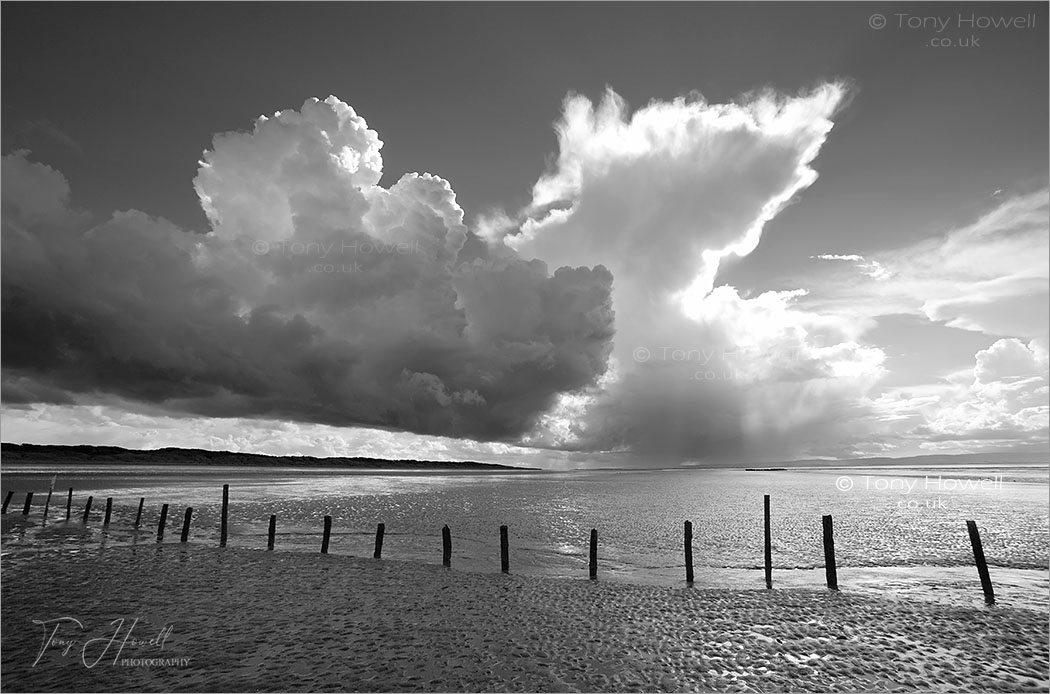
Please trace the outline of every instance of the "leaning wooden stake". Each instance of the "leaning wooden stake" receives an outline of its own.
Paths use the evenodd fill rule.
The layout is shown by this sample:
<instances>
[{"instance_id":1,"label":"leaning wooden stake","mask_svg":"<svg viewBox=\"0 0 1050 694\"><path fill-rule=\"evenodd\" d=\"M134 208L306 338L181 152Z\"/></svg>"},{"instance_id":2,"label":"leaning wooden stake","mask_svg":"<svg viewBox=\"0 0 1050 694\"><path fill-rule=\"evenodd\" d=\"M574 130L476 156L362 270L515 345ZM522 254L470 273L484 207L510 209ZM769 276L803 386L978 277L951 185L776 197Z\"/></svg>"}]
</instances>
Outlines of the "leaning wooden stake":
<instances>
[{"instance_id":1,"label":"leaning wooden stake","mask_svg":"<svg viewBox=\"0 0 1050 694\"><path fill-rule=\"evenodd\" d=\"M832 515L826 515L822 517L823 525L823 539L827 585L830 590L838 590L837 576L834 547Z\"/></svg>"},{"instance_id":2,"label":"leaning wooden stake","mask_svg":"<svg viewBox=\"0 0 1050 694\"><path fill-rule=\"evenodd\" d=\"M980 536L975 521L969 520L966 522L969 535L986 603L991 604L995 604L995 597Z\"/></svg>"},{"instance_id":3,"label":"leaning wooden stake","mask_svg":"<svg viewBox=\"0 0 1050 694\"><path fill-rule=\"evenodd\" d=\"M383 542L385 531L385 523L378 523L376 532L374 552L373 556L376 560L381 558Z\"/></svg>"},{"instance_id":4,"label":"leaning wooden stake","mask_svg":"<svg viewBox=\"0 0 1050 694\"><path fill-rule=\"evenodd\" d=\"M765 580L767 589L772 589L772 563L771 538L770 495L764 495L764 551L765 573Z\"/></svg>"},{"instance_id":5,"label":"leaning wooden stake","mask_svg":"<svg viewBox=\"0 0 1050 694\"><path fill-rule=\"evenodd\" d=\"M0 510L0 513L5 514L7 513L7 509L10 502L13 496L14 491L9 491L6 496L2 506L2 510Z\"/></svg>"},{"instance_id":6,"label":"leaning wooden stake","mask_svg":"<svg viewBox=\"0 0 1050 694\"><path fill-rule=\"evenodd\" d=\"M324 526L321 553L327 554L329 547L332 523L332 516L324 516Z\"/></svg>"},{"instance_id":7,"label":"leaning wooden stake","mask_svg":"<svg viewBox=\"0 0 1050 694\"><path fill-rule=\"evenodd\" d=\"M158 525L157 542L159 543L163 541L166 520L169 506L168 504L163 504L162 507Z\"/></svg>"},{"instance_id":8,"label":"leaning wooden stake","mask_svg":"<svg viewBox=\"0 0 1050 694\"><path fill-rule=\"evenodd\" d=\"M28 492L25 499L23 511L22 515L29 515L33 494L32 492Z\"/></svg>"},{"instance_id":9,"label":"leaning wooden stake","mask_svg":"<svg viewBox=\"0 0 1050 694\"><path fill-rule=\"evenodd\" d=\"M144 503L144 497L142 497L139 504L134 525L134 528L139 529Z\"/></svg>"},{"instance_id":10,"label":"leaning wooden stake","mask_svg":"<svg viewBox=\"0 0 1050 694\"><path fill-rule=\"evenodd\" d=\"M228 529L228 514L229 492L229 484L223 484L221 515L220 542L220 547L225 547L227 543Z\"/></svg>"},{"instance_id":11,"label":"leaning wooden stake","mask_svg":"<svg viewBox=\"0 0 1050 694\"><path fill-rule=\"evenodd\" d=\"M686 581L690 584L694 582L693 553L692 551L693 529L691 521L686 520L684 524L684 550L686 574Z\"/></svg>"},{"instance_id":12,"label":"leaning wooden stake","mask_svg":"<svg viewBox=\"0 0 1050 694\"><path fill-rule=\"evenodd\" d=\"M592 580L597 578L598 556L598 533L596 529L591 529L590 536L589 569L589 576Z\"/></svg>"},{"instance_id":13,"label":"leaning wooden stake","mask_svg":"<svg viewBox=\"0 0 1050 694\"><path fill-rule=\"evenodd\" d=\"M86 525L89 519L89 516L93 500L93 496L89 496L87 500L84 512L83 521Z\"/></svg>"},{"instance_id":14,"label":"leaning wooden stake","mask_svg":"<svg viewBox=\"0 0 1050 694\"><path fill-rule=\"evenodd\" d=\"M187 507L185 511L184 520L180 541L180 542L185 543L188 541L191 519L193 511L193 507Z\"/></svg>"},{"instance_id":15,"label":"leaning wooden stake","mask_svg":"<svg viewBox=\"0 0 1050 694\"><path fill-rule=\"evenodd\" d=\"M507 525L500 525L500 545L501 567L502 573L509 573L509 531Z\"/></svg>"},{"instance_id":16,"label":"leaning wooden stake","mask_svg":"<svg viewBox=\"0 0 1050 694\"><path fill-rule=\"evenodd\" d=\"M451 567L452 546L451 533L448 525L444 525L442 529L442 546L443 550L442 555L442 561L444 567Z\"/></svg>"},{"instance_id":17,"label":"leaning wooden stake","mask_svg":"<svg viewBox=\"0 0 1050 694\"><path fill-rule=\"evenodd\" d=\"M112 497L107 498L105 515L104 518L104 526L108 526L110 524L112 509Z\"/></svg>"}]
</instances>

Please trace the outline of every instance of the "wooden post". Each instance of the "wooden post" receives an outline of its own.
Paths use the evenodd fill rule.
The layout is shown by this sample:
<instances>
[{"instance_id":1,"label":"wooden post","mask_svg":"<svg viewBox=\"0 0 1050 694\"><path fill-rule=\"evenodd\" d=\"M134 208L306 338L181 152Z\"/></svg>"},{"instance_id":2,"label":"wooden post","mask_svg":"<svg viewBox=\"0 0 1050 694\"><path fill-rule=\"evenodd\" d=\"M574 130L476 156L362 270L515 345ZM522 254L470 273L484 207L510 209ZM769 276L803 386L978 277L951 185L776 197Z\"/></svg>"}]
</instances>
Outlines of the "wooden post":
<instances>
[{"instance_id":1,"label":"wooden post","mask_svg":"<svg viewBox=\"0 0 1050 694\"><path fill-rule=\"evenodd\" d=\"M158 527L157 542L159 543L163 541L164 532L169 505L164 503L162 506Z\"/></svg>"},{"instance_id":2,"label":"wooden post","mask_svg":"<svg viewBox=\"0 0 1050 694\"><path fill-rule=\"evenodd\" d=\"M268 543L267 550L270 551L274 550L277 517L275 514L271 514L269 521L268 536Z\"/></svg>"},{"instance_id":3,"label":"wooden post","mask_svg":"<svg viewBox=\"0 0 1050 694\"><path fill-rule=\"evenodd\" d=\"M189 532L193 508L188 506L185 511L184 520L180 542L185 543L188 541Z\"/></svg>"},{"instance_id":4,"label":"wooden post","mask_svg":"<svg viewBox=\"0 0 1050 694\"><path fill-rule=\"evenodd\" d=\"M110 524L112 508L112 497L107 498L105 515L104 518L104 526L108 526Z\"/></svg>"},{"instance_id":5,"label":"wooden post","mask_svg":"<svg viewBox=\"0 0 1050 694\"><path fill-rule=\"evenodd\" d=\"M329 549L332 520L331 516L324 516L324 527L321 553L327 554Z\"/></svg>"},{"instance_id":6,"label":"wooden post","mask_svg":"<svg viewBox=\"0 0 1050 694\"><path fill-rule=\"evenodd\" d=\"M23 511L22 515L29 515L33 494L32 492L28 492L25 499Z\"/></svg>"},{"instance_id":7,"label":"wooden post","mask_svg":"<svg viewBox=\"0 0 1050 694\"><path fill-rule=\"evenodd\" d=\"M598 552L598 534L596 529L591 529L590 538L589 569L589 576L592 580L597 578Z\"/></svg>"},{"instance_id":8,"label":"wooden post","mask_svg":"<svg viewBox=\"0 0 1050 694\"><path fill-rule=\"evenodd\" d=\"M224 483L223 488L221 515L220 544L220 547L225 547L227 543L228 527L228 513L229 491L229 485Z\"/></svg>"},{"instance_id":9,"label":"wooden post","mask_svg":"<svg viewBox=\"0 0 1050 694\"><path fill-rule=\"evenodd\" d=\"M766 589L772 589L772 563L771 540L771 525L770 502L770 494L764 495L764 551L765 573Z\"/></svg>"},{"instance_id":10,"label":"wooden post","mask_svg":"<svg viewBox=\"0 0 1050 694\"><path fill-rule=\"evenodd\" d=\"M13 491L9 491L6 496L2 506L2 510L0 510L0 513L5 514L7 513L7 509L10 502L13 496Z\"/></svg>"},{"instance_id":11,"label":"wooden post","mask_svg":"<svg viewBox=\"0 0 1050 694\"><path fill-rule=\"evenodd\" d=\"M986 603L990 605L995 603L994 591L991 582L980 536L975 521L969 520L966 522L969 535Z\"/></svg>"},{"instance_id":12,"label":"wooden post","mask_svg":"<svg viewBox=\"0 0 1050 694\"><path fill-rule=\"evenodd\" d=\"M692 551L693 527L691 521L684 521L684 550L686 574L686 582L692 584L694 581L693 556Z\"/></svg>"},{"instance_id":13,"label":"wooden post","mask_svg":"<svg viewBox=\"0 0 1050 694\"><path fill-rule=\"evenodd\" d=\"M89 496L86 504L84 512L83 521L86 525L89 519L89 516L93 500L93 496Z\"/></svg>"},{"instance_id":14,"label":"wooden post","mask_svg":"<svg viewBox=\"0 0 1050 694\"><path fill-rule=\"evenodd\" d=\"M443 548L442 559L443 566L447 567L451 566L452 545L450 529L448 525L444 525L442 529L442 544Z\"/></svg>"},{"instance_id":15,"label":"wooden post","mask_svg":"<svg viewBox=\"0 0 1050 694\"><path fill-rule=\"evenodd\" d=\"M66 512L66 521L69 521L71 517L71 507L73 495L73 488L69 488L68 492Z\"/></svg>"},{"instance_id":16,"label":"wooden post","mask_svg":"<svg viewBox=\"0 0 1050 694\"><path fill-rule=\"evenodd\" d=\"M501 573L509 573L509 533L507 525L500 525L500 544L501 566Z\"/></svg>"},{"instance_id":17,"label":"wooden post","mask_svg":"<svg viewBox=\"0 0 1050 694\"><path fill-rule=\"evenodd\" d=\"M383 542L385 531L385 523L378 523L375 538L375 545L373 557L376 559L380 559L381 557Z\"/></svg>"},{"instance_id":18,"label":"wooden post","mask_svg":"<svg viewBox=\"0 0 1050 694\"><path fill-rule=\"evenodd\" d=\"M838 590L837 575L834 547L832 515L826 515L822 517L823 525L823 539L827 585L830 590Z\"/></svg>"},{"instance_id":19,"label":"wooden post","mask_svg":"<svg viewBox=\"0 0 1050 694\"><path fill-rule=\"evenodd\" d=\"M49 507L53 492L53 488L49 488L48 495L45 503L45 507L43 513L43 517L44 515L45 519L48 513Z\"/></svg>"},{"instance_id":20,"label":"wooden post","mask_svg":"<svg viewBox=\"0 0 1050 694\"><path fill-rule=\"evenodd\" d=\"M134 527L136 529L140 528L139 527L144 504L144 497L142 497L138 506L138 510L136 516Z\"/></svg>"}]
</instances>

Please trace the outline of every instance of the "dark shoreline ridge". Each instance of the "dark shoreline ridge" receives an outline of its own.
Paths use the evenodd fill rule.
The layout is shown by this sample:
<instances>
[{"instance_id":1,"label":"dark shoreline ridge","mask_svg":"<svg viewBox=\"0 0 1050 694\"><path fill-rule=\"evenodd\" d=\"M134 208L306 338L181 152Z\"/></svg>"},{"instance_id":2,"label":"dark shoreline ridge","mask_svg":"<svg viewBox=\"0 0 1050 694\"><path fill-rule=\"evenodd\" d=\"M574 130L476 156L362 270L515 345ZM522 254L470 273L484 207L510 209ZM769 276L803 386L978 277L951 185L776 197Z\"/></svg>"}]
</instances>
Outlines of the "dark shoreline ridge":
<instances>
[{"instance_id":1,"label":"dark shoreline ridge","mask_svg":"<svg viewBox=\"0 0 1050 694\"><path fill-rule=\"evenodd\" d=\"M229 466L296 467L333 467L353 469L406 469L506 471L538 471L540 469L469 461L390 460L361 457L343 457L321 458L309 456L280 456L199 449L165 448L150 450L140 450L111 446L19 444L4 442L0 445L3 464L35 463L58 464L119 464Z\"/></svg>"}]
</instances>

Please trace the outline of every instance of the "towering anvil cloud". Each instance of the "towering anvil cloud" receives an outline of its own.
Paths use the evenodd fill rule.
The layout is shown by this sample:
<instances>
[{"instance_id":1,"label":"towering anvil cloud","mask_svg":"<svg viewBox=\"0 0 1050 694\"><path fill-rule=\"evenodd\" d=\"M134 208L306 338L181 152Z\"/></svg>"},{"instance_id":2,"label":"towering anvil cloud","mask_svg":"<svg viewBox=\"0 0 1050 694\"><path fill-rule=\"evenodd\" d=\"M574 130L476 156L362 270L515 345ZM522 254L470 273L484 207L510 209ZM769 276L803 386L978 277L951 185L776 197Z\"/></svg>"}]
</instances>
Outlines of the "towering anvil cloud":
<instances>
[{"instance_id":1,"label":"towering anvil cloud","mask_svg":"<svg viewBox=\"0 0 1050 694\"><path fill-rule=\"evenodd\" d=\"M652 102L631 113L623 99L610 89L597 106L583 96L569 95L557 126L559 156L534 185L532 203L517 215L495 214L482 224L483 234L526 256L553 264L602 263L615 277L616 340L610 376L583 397L565 396L530 437L534 443L591 450L628 450L659 458L733 459L788 456L801 450L847 453L836 445L857 438L851 423L862 413L866 392L881 374L882 351L857 343L866 325L800 310L793 304L806 290L792 287L748 298L729 285L715 286L719 268L728 259L745 257L758 246L765 224L818 177L812 164L833 126L832 118L848 94L844 84L830 83L794 96L755 92L732 104L712 104L698 97Z\"/></svg>"}]
</instances>

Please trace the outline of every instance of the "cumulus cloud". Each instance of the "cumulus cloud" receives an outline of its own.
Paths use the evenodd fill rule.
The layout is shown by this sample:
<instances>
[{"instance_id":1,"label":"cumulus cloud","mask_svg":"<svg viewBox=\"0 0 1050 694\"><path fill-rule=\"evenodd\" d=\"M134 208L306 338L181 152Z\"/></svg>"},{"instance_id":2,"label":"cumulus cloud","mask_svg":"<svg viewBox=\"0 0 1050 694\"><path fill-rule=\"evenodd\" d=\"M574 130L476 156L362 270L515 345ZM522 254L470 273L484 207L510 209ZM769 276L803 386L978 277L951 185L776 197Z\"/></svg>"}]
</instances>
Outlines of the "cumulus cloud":
<instances>
[{"instance_id":1,"label":"cumulus cloud","mask_svg":"<svg viewBox=\"0 0 1050 694\"><path fill-rule=\"evenodd\" d=\"M882 352L861 342L869 323L799 309L795 301L806 292L794 288L751 296L715 282L725 261L746 256L758 245L765 223L817 178L812 163L831 130L833 116L847 94L843 85L827 84L801 95L751 94L732 104L711 104L699 98L653 102L631 113L625 102L610 89L598 105L572 94L556 127L560 151L552 166L534 185L532 203L517 216L496 213L486 217L485 233L523 254L555 265L599 262L613 273L616 337L612 370L598 387L563 396L529 439L539 445L633 451L657 459L729 459L779 457L842 445L865 410L857 403L882 374Z\"/></svg>"},{"instance_id":2,"label":"cumulus cloud","mask_svg":"<svg viewBox=\"0 0 1050 694\"><path fill-rule=\"evenodd\" d=\"M359 226L362 215L367 211L365 192L377 185L382 175L381 142L376 132L348 105L331 96L323 102L310 98L299 111L289 109L275 113L273 117L259 116L251 132L230 132L215 137L212 149L204 153L193 185L216 235L227 238L243 236L261 240L278 240L312 232Z\"/></svg>"},{"instance_id":3,"label":"cumulus cloud","mask_svg":"<svg viewBox=\"0 0 1050 694\"><path fill-rule=\"evenodd\" d=\"M90 401L111 396L161 406L167 411L215 417L269 417L337 425L362 425L483 440L514 440L528 430L561 393L591 386L605 372L613 332L610 272L594 263L566 268L523 259L505 247L475 251L469 261L458 258L468 234L450 184L435 175L409 173L387 189L379 185L382 169L379 136L347 105L332 97L256 120L252 131L219 134L202 157L194 185L212 228L200 234L132 209L96 224L70 206L70 189L62 175L19 151L3 159L3 381L5 403Z\"/></svg>"},{"instance_id":4,"label":"cumulus cloud","mask_svg":"<svg viewBox=\"0 0 1050 694\"><path fill-rule=\"evenodd\" d=\"M875 403L875 408L887 420L901 420L908 427L895 433L898 440L918 442L919 447L931 450L954 450L964 447L1026 444L1046 446L1050 439L1050 369L1046 339L1037 339L1026 342L1015 338L999 339L989 347L976 353L973 368L951 375L947 384L914 389L894 389L882 395Z\"/></svg>"}]
</instances>

